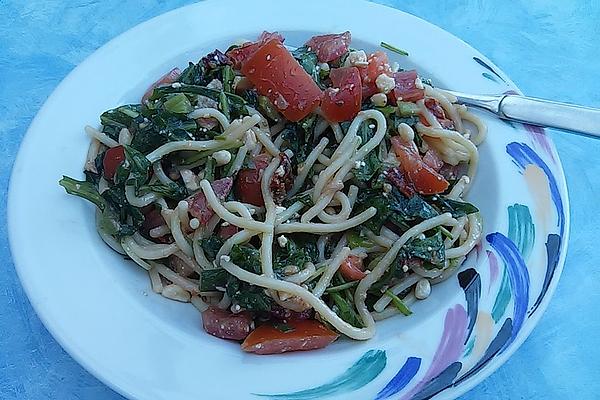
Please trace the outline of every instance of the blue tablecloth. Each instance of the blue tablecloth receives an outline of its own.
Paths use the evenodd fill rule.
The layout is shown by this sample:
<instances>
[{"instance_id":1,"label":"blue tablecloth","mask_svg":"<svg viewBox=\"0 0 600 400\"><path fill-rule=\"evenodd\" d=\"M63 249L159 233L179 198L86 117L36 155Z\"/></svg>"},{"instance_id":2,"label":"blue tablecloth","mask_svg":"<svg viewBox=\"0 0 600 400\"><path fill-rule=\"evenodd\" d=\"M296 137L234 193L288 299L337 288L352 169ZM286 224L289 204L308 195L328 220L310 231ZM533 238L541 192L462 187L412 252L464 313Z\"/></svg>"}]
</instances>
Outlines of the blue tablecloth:
<instances>
[{"instance_id":1,"label":"blue tablecloth","mask_svg":"<svg viewBox=\"0 0 600 400\"><path fill-rule=\"evenodd\" d=\"M96 1L92 0L0 0L0 209L0 380L0 399L91 399L123 399L80 367L50 336L32 309L19 283L12 263L7 239L5 202L10 171L21 140L32 119L47 97L64 77L87 56L110 39L138 23L169 10L192 2L187 0ZM572 229L570 247L564 272L549 308L529 338L507 363L462 399L597 399L600 395L600 283L600 255L594 235L600 225L600 214L596 195L600 195L600 142L551 131L566 172L571 200ZM591 106L600 107L600 2L588 0L550 1L505 1L458 0L444 2L433 0L388 0L380 2L419 16L453 33L484 53L505 71L526 94Z\"/></svg>"}]
</instances>

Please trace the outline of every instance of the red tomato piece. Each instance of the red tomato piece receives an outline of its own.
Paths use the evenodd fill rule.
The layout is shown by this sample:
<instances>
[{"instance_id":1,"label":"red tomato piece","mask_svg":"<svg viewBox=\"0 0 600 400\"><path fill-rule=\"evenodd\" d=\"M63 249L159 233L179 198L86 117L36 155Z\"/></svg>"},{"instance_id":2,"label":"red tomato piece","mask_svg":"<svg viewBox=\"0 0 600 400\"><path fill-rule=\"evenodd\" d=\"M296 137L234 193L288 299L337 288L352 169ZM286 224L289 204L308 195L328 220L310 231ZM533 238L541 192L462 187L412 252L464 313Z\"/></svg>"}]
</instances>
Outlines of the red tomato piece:
<instances>
[{"instance_id":1,"label":"red tomato piece","mask_svg":"<svg viewBox=\"0 0 600 400\"><path fill-rule=\"evenodd\" d=\"M444 192L448 188L449 184L441 175L423 161L416 147L413 142L404 142L399 136L394 136L391 140L393 149L400 162L400 169L409 183L418 193L427 195Z\"/></svg>"},{"instance_id":2,"label":"red tomato piece","mask_svg":"<svg viewBox=\"0 0 600 400\"><path fill-rule=\"evenodd\" d=\"M306 46L316 53L319 62L323 63L335 60L347 52L351 41L351 33L348 31L340 34L330 34L314 36L306 43Z\"/></svg>"},{"instance_id":3,"label":"red tomato piece","mask_svg":"<svg viewBox=\"0 0 600 400\"><path fill-rule=\"evenodd\" d=\"M271 316L276 319L284 322L291 319L295 320L302 319L312 319L314 316L314 309L310 308L305 309L304 311L298 312L283 307L273 303L270 313Z\"/></svg>"},{"instance_id":4,"label":"red tomato piece","mask_svg":"<svg viewBox=\"0 0 600 400\"><path fill-rule=\"evenodd\" d=\"M287 195L287 191L290 190L294 182L294 177L292 171L292 166L290 158L284 153L279 153L280 162L279 167L272 176L269 188L272 194L274 202L280 206ZM283 170L283 173L279 172Z\"/></svg>"},{"instance_id":5,"label":"red tomato piece","mask_svg":"<svg viewBox=\"0 0 600 400\"><path fill-rule=\"evenodd\" d=\"M141 103L144 105L152 94L153 90L158 87L169 85L177 81L177 80L181 74L181 70L176 67L161 77L149 87L142 97Z\"/></svg>"},{"instance_id":6,"label":"red tomato piece","mask_svg":"<svg viewBox=\"0 0 600 400\"><path fill-rule=\"evenodd\" d=\"M241 346L242 350L259 354L276 354L293 351L299 351L312 350L322 348L328 345L337 339L338 335L327 327L315 320L290 320L285 323L291 329L285 332L271 325L261 325L248 335Z\"/></svg>"},{"instance_id":7,"label":"red tomato piece","mask_svg":"<svg viewBox=\"0 0 600 400\"><path fill-rule=\"evenodd\" d=\"M441 168L442 168L444 164L437 151L432 148L430 148L425 154L423 157L423 161L429 166L437 172L439 172Z\"/></svg>"},{"instance_id":8,"label":"red tomato piece","mask_svg":"<svg viewBox=\"0 0 600 400\"><path fill-rule=\"evenodd\" d=\"M118 168L124 161L126 159L123 146L115 146L115 147L108 149L105 153L103 161L104 175L106 179L112 180Z\"/></svg>"},{"instance_id":9,"label":"red tomato piece","mask_svg":"<svg viewBox=\"0 0 600 400\"><path fill-rule=\"evenodd\" d=\"M224 339L241 340L245 339L250 333L252 325L252 318L249 312L241 312L237 314L234 314L229 311L220 309L215 307L210 307L202 313L202 321L204 330L211 335Z\"/></svg>"},{"instance_id":10,"label":"red tomato piece","mask_svg":"<svg viewBox=\"0 0 600 400\"><path fill-rule=\"evenodd\" d=\"M453 121L447 118L445 111L441 105L436 99L430 98L426 98L424 102L427 108L436 118L440 124L444 129L454 129L455 127ZM429 122L424 125L429 126Z\"/></svg>"},{"instance_id":11,"label":"red tomato piece","mask_svg":"<svg viewBox=\"0 0 600 400\"><path fill-rule=\"evenodd\" d=\"M214 214L214 212L210 207L206 198L203 192L199 191L187 199L189 213L200 221L201 225L206 224ZM231 190L233 186L233 178L227 177L215 181L211 183L212 188L219 200L224 200Z\"/></svg>"},{"instance_id":12,"label":"red tomato piece","mask_svg":"<svg viewBox=\"0 0 600 400\"><path fill-rule=\"evenodd\" d=\"M147 237L149 236L149 232L150 230L165 224L165 222L159 210L152 205L151 205L142 209L144 216L144 221L140 228L141 233Z\"/></svg>"},{"instance_id":13,"label":"red tomato piece","mask_svg":"<svg viewBox=\"0 0 600 400\"><path fill-rule=\"evenodd\" d=\"M353 281L363 279L366 275L364 269L363 260L359 257L354 255L350 255L344 260L340 266L339 270L341 274L345 279Z\"/></svg>"},{"instance_id":14,"label":"red tomato piece","mask_svg":"<svg viewBox=\"0 0 600 400\"><path fill-rule=\"evenodd\" d=\"M282 44L284 40L283 36L276 32L271 33L264 30L259 37L257 41L244 43L242 46L234 48L226 52L226 54L233 63L234 68L239 70L246 59L247 59L257 51L263 44L272 39L279 40Z\"/></svg>"},{"instance_id":15,"label":"red tomato piece","mask_svg":"<svg viewBox=\"0 0 600 400\"><path fill-rule=\"evenodd\" d=\"M424 98L424 89L420 89L416 87L417 72L414 70L409 71L403 71L394 73L393 76L395 80L395 87L393 91L393 96L395 101L415 102Z\"/></svg>"},{"instance_id":16,"label":"red tomato piece","mask_svg":"<svg viewBox=\"0 0 600 400\"><path fill-rule=\"evenodd\" d=\"M386 179L393 185L400 190L400 192L409 198L415 195L416 193L415 189L409 181L404 172L398 167L394 167L389 169L385 171L386 175Z\"/></svg>"},{"instance_id":17,"label":"red tomato piece","mask_svg":"<svg viewBox=\"0 0 600 400\"><path fill-rule=\"evenodd\" d=\"M272 158L272 156L266 153L262 153L254 157L253 161L256 169L261 170L266 168L270 162Z\"/></svg>"},{"instance_id":18,"label":"red tomato piece","mask_svg":"<svg viewBox=\"0 0 600 400\"><path fill-rule=\"evenodd\" d=\"M261 180L262 170L250 168L246 168L239 171L235 184L235 194L242 202L251 204L257 206L264 206L264 201L261 189Z\"/></svg>"},{"instance_id":19,"label":"red tomato piece","mask_svg":"<svg viewBox=\"0 0 600 400\"><path fill-rule=\"evenodd\" d=\"M271 39L261 47L242 64L242 72L255 86L259 94L266 96L289 121L298 121L310 114L319 104L322 93L317 85L280 41L276 39Z\"/></svg>"},{"instance_id":20,"label":"red tomato piece","mask_svg":"<svg viewBox=\"0 0 600 400\"><path fill-rule=\"evenodd\" d=\"M237 226L233 225L229 225L225 226L221 226L218 231L218 233L219 237L225 240L238 233L239 229Z\"/></svg>"},{"instance_id":21,"label":"red tomato piece","mask_svg":"<svg viewBox=\"0 0 600 400\"><path fill-rule=\"evenodd\" d=\"M362 92L363 98L367 98L379 92L375 82L377 77L382 74L392 76L391 68L389 64L389 60L387 54L381 51L377 51L369 55L367 60L368 64L365 68L360 68L361 79L362 83Z\"/></svg>"},{"instance_id":22,"label":"red tomato piece","mask_svg":"<svg viewBox=\"0 0 600 400\"><path fill-rule=\"evenodd\" d=\"M360 74L358 67L344 67L331 70L330 75L331 80L334 87L325 90L321 105L322 110L326 119L332 122L341 122L350 120L355 117L361 108L362 100L362 91Z\"/></svg>"}]
</instances>

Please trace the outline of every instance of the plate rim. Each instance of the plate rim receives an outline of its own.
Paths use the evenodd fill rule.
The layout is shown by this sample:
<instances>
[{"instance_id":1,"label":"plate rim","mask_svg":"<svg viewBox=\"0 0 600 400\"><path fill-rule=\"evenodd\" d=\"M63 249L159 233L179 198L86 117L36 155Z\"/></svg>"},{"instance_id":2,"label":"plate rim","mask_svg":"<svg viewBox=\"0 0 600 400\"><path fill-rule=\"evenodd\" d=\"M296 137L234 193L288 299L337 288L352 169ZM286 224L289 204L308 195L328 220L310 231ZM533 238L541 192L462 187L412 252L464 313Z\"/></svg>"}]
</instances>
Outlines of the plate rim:
<instances>
[{"instance_id":1,"label":"plate rim","mask_svg":"<svg viewBox=\"0 0 600 400\"><path fill-rule=\"evenodd\" d=\"M62 334L52 320L46 318L40 299L32 291L23 275L24 271L20 255L22 250L16 242L14 231L16 225L14 209L19 207L14 188L19 174L19 166L24 162L22 152L24 145L31 137L30 132L44 113L55 94L75 76L82 66L93 63L94 59L112 48L126 37L130 36L161 19L167 20L173 15L189 10L195 12L204 8L219 5L219 0L210 0L199 3L195 3L174 9L149 19L126 30L110 40L89 55L74 68L56 87L37 112L22 140L12 168L8 186L7 221L11 256L19 279L32 307L46 328L63 349L85 369L102 382L125 397L137 398L134 393L118 385L109 379L108 375L94 367L93 362L85 358L79 351L69 344L67 336ZM547 291L535 314L528 319L532 322L522 328L512 346L489 363L480 371L457 387L452 392L453 398L464 394L489 376L507 361L529 336L538 323L553 297L565 264L570 235L570 206L568 187L562 163L553 141L549 138L552 156L556 158L556 171L565 211L563 240L560 247L558 261L555 274ZM483 55L476 48L449 32L417 16L386 5L357 0L353 0L349 3L378 8L382 12L386 10L390 12L405 14L452 38L452 40L459 41L479 55ZM507 75L484 55L484 60L497 71L501 73L511 87L521 91ZM261 1L255 4L266 3Z\"/></svg>"}]
</instances>

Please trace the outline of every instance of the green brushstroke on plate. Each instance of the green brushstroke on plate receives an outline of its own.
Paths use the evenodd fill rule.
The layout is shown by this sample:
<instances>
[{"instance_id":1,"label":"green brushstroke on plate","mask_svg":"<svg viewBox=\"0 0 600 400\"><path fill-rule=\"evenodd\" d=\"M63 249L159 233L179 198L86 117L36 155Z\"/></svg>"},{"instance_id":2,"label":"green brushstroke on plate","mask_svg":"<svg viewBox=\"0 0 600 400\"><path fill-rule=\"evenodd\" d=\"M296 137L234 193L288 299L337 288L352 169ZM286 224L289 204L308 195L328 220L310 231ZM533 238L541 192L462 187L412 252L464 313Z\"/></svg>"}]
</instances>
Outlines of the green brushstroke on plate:
<instances>
[{"instance_id":1,"label":"green brushstroke on plate","mask_svg":"<svg viewBox=\"0 0 600 400\"><path fill-rule=\"evenodd\" d=\"M491 313L493 320L497 323L502 317L510 301L511 297L511 290L508 277L506 270L506 266L504 266L502 279L499 291L497 296Z\"/></svg>"},{"instance_id":2,"label":"green brushstroke on plate","mask_svg":"<svg viewBox=\"0 0 600 400\"><path fill-rule=\"evenodd\" d=\"M263 397L268 397L273 399L292 400L304 400L321 398L335 394L337 395L359 389L367 384L377 377L386 366L387 359L385 351L381 350L368 350L364 355L342 374L325 384L312 388L296 392L277 394L254 394Z\"/></svg>"},{"instance_id":3,"label":"green brushstroke on plate","mask_svg":"<svg viewBox=\"0 0 600 400\"><path fill-rule=\"evenodd\" d=\"M526 262L531 253L535 240L535 227L528 207L520 204L516 204L508 207L508 217L509 223L508 236L516 245L524 259Z\"/></svg>"},{"instance_id":4,"label":"green brushstroke on plate","mask_svg":"<svg viewBox=\"0 0 600 400\"><path fill-rule=\"evenodd\" d=\"M473 335L473 336L469 341L467 344L466 349L465 347L464 357L468 357L471 353L474 347L475 341L475 335Z\"/></svg>"}]
</instances>

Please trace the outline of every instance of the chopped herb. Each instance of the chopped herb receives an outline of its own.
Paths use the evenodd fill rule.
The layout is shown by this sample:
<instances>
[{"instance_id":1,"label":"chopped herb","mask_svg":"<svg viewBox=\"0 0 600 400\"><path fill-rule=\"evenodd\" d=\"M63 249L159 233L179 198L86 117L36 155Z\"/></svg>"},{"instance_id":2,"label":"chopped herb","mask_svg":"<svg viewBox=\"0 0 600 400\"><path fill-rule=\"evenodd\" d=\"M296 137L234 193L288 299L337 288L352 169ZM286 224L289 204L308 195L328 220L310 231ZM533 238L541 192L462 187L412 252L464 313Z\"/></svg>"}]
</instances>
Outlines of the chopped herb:
<instances>
[{"instance_id":1,"label":"chopped herb","mask_svg":"<svg viewBox=\"0 0 600 400\"><path fill-rule=\"evenodd\" d=\"M229 278L230 274L225 270L221 268L201 270L200 289L202 291L214 291L219 290L216 288L225 288Z\"/></svg>"},{"instance_id":2,"label":"chopped herb","mask_svg":"<svg viewBox=\"0 0 600 400\"><path fill-rule=\"evenodd\" d=\"M385 293L387 296L391 298L393 304L403 315L408 316L412 314L412 312L400 298L392 293L390 290L386 290Z\"/></svg>"},{"instance_id":3,"label":"chopped herb","mask_svg":"<svg viewBox=\"0 0 600 400\"><path fill-rule=\"evenodd\" d=\"M346 234L347 241L350 248L353 249L358 247L367 248L373 247L376 244L369 239L361 235L362 234L354 229Z\"/></svg>"},{"instance_id":4,"label":"chopped herb","mask_svg":"<svg viewBox=\"0 0 600 400\"><path fill-rule=\"evenodd\" d=\"M215 174L216 162L214 158L210 157L209 157L206 162L204 172L204 179L205 179L212 183L215 179Z\"/></svg>"},{"instance_id":5,"label":"chopped herb","mask_svg":"<svg viewBox=\"0 0 600 400\"><path fill-rule=\"evenodd\" d=\"M389 44L385 42L381 42L380 45L382 47L386 49L401 55L403 56L407 56L409 55L408 52L405 51Z\"/></svg>"},{"instance_id":6,"label":"chopped herb","mask_svg":"<svg viewBox=\"0 0 600 400\"><path fill-rule=\"evenodd\" d=\"M333 293L342 291L353 287L358 285L359 281L352 281L350 282L344 283L336 286L332 286L326 289L324 293Z\"/></svg>"},{"instance_id":7,"label":"chopped herb","mask_svg":"<svg viewBox=\"0 0 600 400\"><path fill-rule=\"evenodd\" d=\"M205 253L205 254L209 260L215 260L217 254L219 250L223 244L223 240L219 237L215 235L206 238L201 240L201 246Z\"/></svg>"},{"instance_id":8,"label":"chopped herb","mask_svg":"<svg viewBox=\"0 0 600 400\"><path fill-rule=\"evenodd\" d=\"M256 273L261 273L261 267L260 252L256 249L248 245L239 245L237 244L233 246L229 255L232 262L240 267L248 271Z\"/></svg>"},{"instance_id":9,"label":"chopped herb","mask_svg":"<svg viewBox=\"0 0 600 400\"><path fill-rule=\"evenodd\" d=\"M280 116L277 110L270 100L265 96L258 96L258 100L257 106L260 113L275 122L280 120Z\"/></svg>"},{"instance_id":10,"label":"chopped herb","mask_svg":"<svg viewBox=\"0 0 600 400\"><path fill-rule=\"evenodd\" d=\"M449 199L438 195L428 196L426 199L442 213L450 212L453 218L456 218L479 212L478 208L470 203L456 200Z\"/></svg>"},{"instance_id":11,"label":"chopped herb","mask_svg":"<svg viewBox=\"0 0 600 400\"><path fill-rule=\"evenodd\" d=\"M416 257L430 263L432 268L438 267L444 264L445 258L445 251L444 240L440 231L438 229L436 233L423 239L416 237L412 239L404 245L400 252L399 257L406 259Z\"/></svg>"},{"instance_id":12,"label":"chopped herb","mask_svg":"<svg viewBox=\"0 0 600 400\"><path fill-rule=\"evenodd\" d=\"M163 104L164 109L169 112L173 114L186 114L190 113L193 109L193 107L186 95L182 93L177 93L166 97L166 99Z\"/></svg>"},{"instance_id":13,"label":"chopped herb","mask_svg":"<svg viewBox=\"0 0 600 400\"><path fill-rule=\"evenodd\" d=\"M328 293L335 304L333 308L336 313L342 319L353 326L360 328L364 327L358 313L354 309L351 303L349 302L337 292Z\"/></svg>"}]
</instances>

